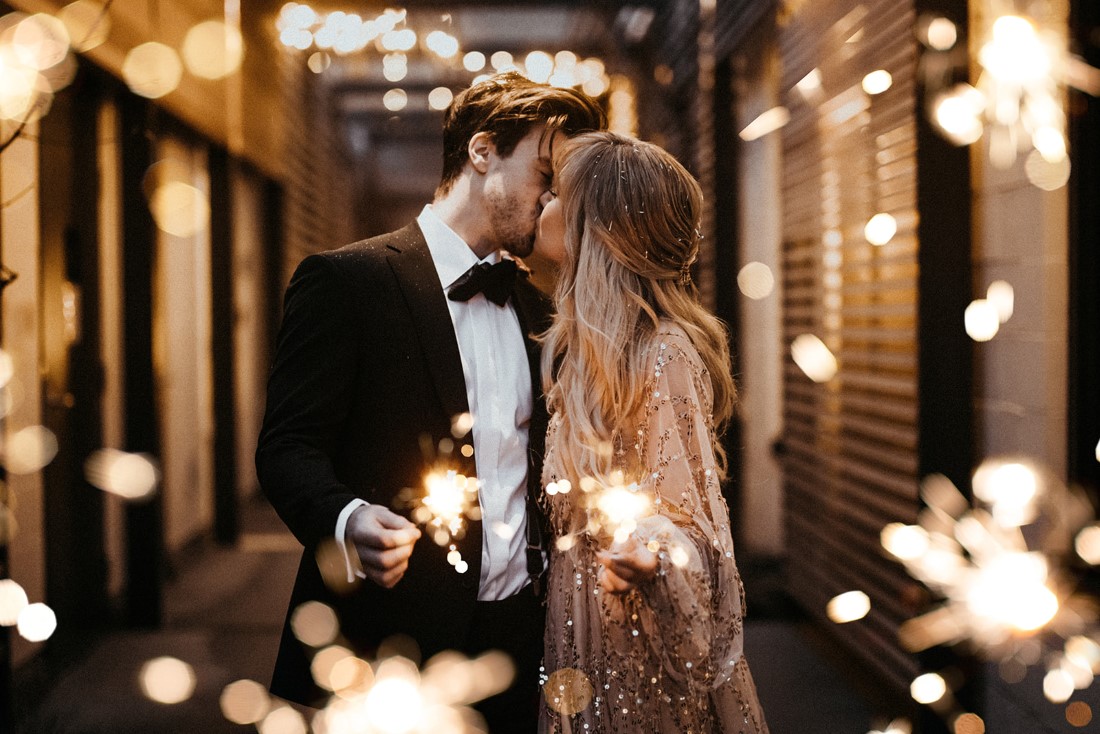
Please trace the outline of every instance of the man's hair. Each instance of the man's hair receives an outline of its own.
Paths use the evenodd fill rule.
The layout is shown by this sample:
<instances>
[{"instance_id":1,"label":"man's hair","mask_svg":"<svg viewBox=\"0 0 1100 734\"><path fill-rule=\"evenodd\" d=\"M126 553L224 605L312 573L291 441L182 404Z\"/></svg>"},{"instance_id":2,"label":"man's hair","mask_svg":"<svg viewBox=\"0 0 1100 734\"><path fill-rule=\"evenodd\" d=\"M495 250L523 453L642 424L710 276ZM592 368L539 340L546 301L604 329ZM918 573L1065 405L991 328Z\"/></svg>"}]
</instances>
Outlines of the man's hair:
<instances>
[{"instance_id":1,"label":"man's hair","mask_svg":"<svg viewBox=\"0 0 1100 734\"><path fill-rule=\"evenodd\" d=\"M437 194L445 194L462 171L468 160L468 145L473 136L480 132L488 133L498 153L507 158L533 127L543 125L571 136L581 132L600 130L606 128L606 116L596 101L579 91L533 82L515 71L495 75L461 92L446 111L443 123L443 171Z\"/></svg>"}]
</instances>

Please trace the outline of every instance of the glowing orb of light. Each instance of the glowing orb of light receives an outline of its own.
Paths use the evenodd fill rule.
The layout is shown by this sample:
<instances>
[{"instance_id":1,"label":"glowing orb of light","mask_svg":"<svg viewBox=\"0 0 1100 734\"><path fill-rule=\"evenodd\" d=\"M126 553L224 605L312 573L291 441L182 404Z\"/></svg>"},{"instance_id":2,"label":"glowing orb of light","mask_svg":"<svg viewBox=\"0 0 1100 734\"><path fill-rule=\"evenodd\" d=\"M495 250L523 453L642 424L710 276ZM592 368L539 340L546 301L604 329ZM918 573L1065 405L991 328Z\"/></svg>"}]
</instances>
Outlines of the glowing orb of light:
<instances>
[{"instance_id":1,"label":"glowing orb of light","mask_svg":"<svg viewBox=\"0 0 1100 734\"><path fill-rule=\"evenodd\" d=\"M166 233L179 237L190 237L206 229L210 220L210 205L206 194L197 188L182 181L166 181L154 191L149 203L150 211L158 227Z\"/></svg>"},{"instance_id":2,"label":"glowing orb of light","mask_svg":"<svg viewBox=\"0 0 1100 734\"><path fill-rule=\"evenodd\" d=\"M97 0L77 0L62 8L58 13L58 17L67 29L73 51L84 52L97 47L106 41L110 30L110 19L104 3Z\"/></svg>"},{"instance_id":3,"label":"glowing orb of light","mask_svg":"<svg viewBox=\"0 0 1100 734\"><path fill-rule=\"evenodd\" d=\"M459 44L457 39L453 36L443 31L438 30L430 32L425 40L425 44L429 49L442 58L451 58L457 54L459 50Z\"/></svg>"},{"instance_id":4,"label":"glowing orb of light","mask_svg":"<svg viewBox=\"0 0 1100 734\"><path fill-rule=\"evenodd\" d=\"M321 650L314 655L311 661L311 674L317 685L331 691L334 687L331 679L333 671L339 662L348 657L354 657L353 653L348 649L338 645L332 645Z\"/></svg>"},{"instance_id":5,"label":"glowing orb of light","mask_svg":"<svg viewBox=\"0 0 1100 734\"><path fill-rule=\"evenodd\" d=\"M56 437L51 431L43 426L36 425L24 428L9 437L3 452L4 464L8 471L14 474L29 474L39 471L50 463L57 454L58 444Z\"/></svg>"},{"instance_id":6,"label":"glowing orb of light","mask_svg":"<svg viewBox=\"0 0 1100 734\"><path fill-rule=\"evenodd\" d=\"M40 642L49 638L57 628L57 620L54 611L44 603L35 603L24 606L18 615L16 623L17 629L20 635L30 642Z\"/></svg>"},{"instance_id":7,"label":"glowing orb of light","mask_svg":"<svg viewBox=\"0 0 1100 734\"><path fill-rule=\"evenodd\" d=\"M1014 290L1011 284L1003 280L996 280L989 285L987 289L986 300L990 302L997 311L1000 323L1005 323L1011 318L1014 308Z\"/></svg>"},{"instance_id":8,"label":"glowing orb of light","mask_svg":"<svg viewBox=\"0 0 1100 734\"><path fill-rule=\"evenodd\" d=\"M813 381L819 383L827 382L835 376L838 370L838 363L836 358L823 341L814 334L802 334L795 338L790 347L792 357L797 366Z\"/></svg>"},{"instance_id":9,"label":"glowing orb of light","mask_svg":"<svg viewBox=\"0 0 1100 734\"><path fill-rule=\"evenodd\" d=\"M1011 527L1022 525L1029 521L1034 513L1033 504L1041 489L1039 478L1035 471L1028 465L1014 461L986 460L976 470L972 481L975 496L992 506L995 519L1004 526Z\"/></svg>"},{"instance_id":10,"label":"glowing orb of light","mask_svg":"<svg viewBox=\"0 0 1100 734\"><path fill-rule=\"evenodd\" d=\"M378 668L376 681L367 695L365 703L365 718L381 734L404 734L415 731L419 726L426 703L419 688L419 677L415 667L408 661L396 657L384 661Z\"/></svg>"},{"instance_id":11,"label":"glowing orb of light","mask_svg":"<svg viewBox=\"0 0 1100 734\"><path fill-rule=\"evenodd\" d=\"M10 354L0 349L0 390L8 385L14 375L14 362Z\"/></svg>"},{"instance_id":12,"label":"glowing orb of light","mask_svg":"<svg viewBox=\"0 0 1100 734\"><path fill-rule=\"evenodd\" d=\"M11 34L11 48L19 62L34 70L43 71L58 64L68 55L70 47L70 39L68 31L63 22L54 16L39 12L24 19L16 25Z\"/></svg>"},{"instance_id":13,"label":"glowing orb of light","mask_svg":"<svg viewBox=\"0 0 1100 734\"><path fill-rule=\"evenodd\" d=\"M485 67L486 61L486 56L481 52L473 51L465 54L463 58L463 65L466 70L472 72L476 72L480 71Z\"/></svg>"},{"instance_id":14,"label":"glowing orb of light","mask_svg":"<svg viewBox=\"0 0 1100 734\"><path fill-rule=\"evenodd\" d=\"M85 462L85 477L89 483L102 490L128 500L137 500L149 497L155 492L160 480L160 473L155 463L147 456L108 448L94 451Z\"/></svg>"},{"instance_id":15,"label":"glowing orb of light","mask_svg":"<svg viewBox=\"0 0 1100 734\"><path fill-rule=\"evenodd\" d=\"M383 95L383 104L387 110L395 112L402 110L407 106L408 100L407 93L401 89L390 89Z\"/></svg>"},{"instance_id":16,"label":"glowing orb of light","mask_svg":"<svg viewBox=\"0 0 1100 734\"><path fill-rule=\"evenodd\" d=\"M967 84L959 84L948 91L937 96L933 104L933 119L939 129L950 140L957 145L967 145L976 141L982 136L984 129L982 116L985 106L985 97L979 90Z\"/></svg>"},{"instance_id":17,"label":"glowing orb of light","mask_svg":"<svg viewBox=\"0 0 1100 734\"><path fill-rule=\"evenodd\" d=\"M1043 681L1043 691L1046 698L1053 703L1063 703L1071 697L1075 689L1072 675L1067 671L1060 668L1054 668L1045 675Z\"/></svg>"},{"instance_id":18,"label":"glowing orb of light","mask_svg":"<svg viewBox=\"0 0 1100 734\"><path fill-rule=\"evenodd\" d=\"M40 74L31 68L0 56L0 119L17 120L21 121L31 115L44 85Z\"/></svg>"},{"instance_id":19,"label":"glowing orb of light","mask_svg":"<svg viewBox=\"0 0 1100 734\"><path fill-rule=\"evenodd\" d=\"M1075 701L1066 706L1065 717L1068 723L1077 728L1082 728L1088 725L1092 721L1093 715L1091 707L1085 701Z\"/></svg>"},{"instance_id":20,"label":"glowing orb of light","mask_svg":"<svg viewBox=\"0 0 1100 734\"><path fill-rule=\"evenodd\" d=\"M870 95L875 95L880 94L888 90L892 85L892 75L887 71L879 69L869 73L862 79L862 87L865 92Z\"/></svg>"},{"instance_id":21,"label":"glowing orb of light","mask_svg":"<svg viewBox=\"0 0 1100 734\"><path fill-rule=\"evenodd\" d=\"M268 713L271 705L271 699L266 688L255 680L242 679L226 685L220 696L219 702L221 710L226 719L235 724L244 725L254 724L262 720Z\"/></svg>"},{"instance_id":22,"label":"glowing orb of light","mask_svg":"<svg viewBox=\"0 0 1100 734\"><path fill-rule=\"evenodd\" d=\"M955 718L953 725L953 730L954 734L985 734L986 729L984 721L978 715L971 713L964 713Z\"/></svg>"},{"instance_id":23,"label":"glowing orb of light","mask_svg":"<svg viewBox=\"0 0 1100 734\"><path fill-rule=\"evenodd\" d=\"M448 87L437 87L432 89L428 96L428 102L431 109L436 110L445 110L451 103L453 99L453 93Z\"/></svg>"},{"instance_id":24,"label":"glowing orb of light","mask_svg":"<svg viewBox=\"0 0 1100 734\"><path fill-rule=\"evenodd\" d=\"M392 82L398 82L402 80L407 76L408 70L407 64L390 63L392 64L384 64L383 71L383 75L386 80Z\"/></svg>"},{"instance_id":25,"label":"glowing orb of light","mask_svg":"<svg viewBox=\"0 0 1100 734\"><path fill-rule=\"evenodd\" d=\"M1045 558L1035 553L1003 553L979 567L966 591L965 601L970 612L978 618L1003 627L1009 627L1022 632L1032 632L1042 627L1054 617L1060 607L1056 595L1046 586L1047 566Z\"/></svg>"},{"instance_id":26,"label":"glowing orb of light","mask_svg":"<svg viewBox=\"0 0 1100 734\"><path fill-rule=\"evenodd\" d=\"M1100 672L1100 644L1094 639L1081 635L1077 635L1067 639L1064 646L1066 658L1095 673Z\"/></svg>"},{"instance_id":27,"label":"glowing orb of light","mask_svg":"<svg viewBox=\"0 0 1100 734\"><path fill-rule=\"evenodd\" d=\"M687 550L681 546L677 545L673 545L669 547L669 557L674 566L681 568L685 567L690 562L690 556Z\"/></svg>"},{"instance_id":28,"label":"glowing orb of light","mask_svg":"<svg viewBox=\"0 0 1100 734\"><path fill-rule=\"evenodd\" d=\"M1063 187L1068 183L1071 171L1071 164L1068 156L1053 162L1048 160L1039 150L1032 150L1028 155L1025 161L1025 172L1031 184L1044 191L1054 191Z\"/></svg>"},{"instance_id":29,"label":"glowing orb of light","mask_svg":"<svg viewBox=\"0 0 1100 734\"><path fill-rule=\"evenodd\" d=\"M257 726L258 734L307 734L309 727L300 713L288 706L278 706L270 711Z\"/></svg>"},{"instance_id":30,"label":"glowing orb of light","mask_svg":"<svg viewBox=\"0 0 1100 734\"><path fill-rule=\"evenodd\" d=\"M964 313L964 324L966 332L974 341L983 342L991 340L998 333L1001 321L1000 316L996 307L986 299L976 299L969 304Z\"/></svg>"},{"instance_id":31,"label":"glowing orb of light","mask_svg":"<svg viewBox=\"0 0 1100 734\"><path fill-rule=\"evenodd\" d=\"M294 611L291 617L291 628L298 639L305 644L315 648L322 647L332 642L336 637L339 631L339 624L335 613L331 607L319 601L309 601L298 606Z\"/></svg>"},{"instance_id":32,"label":"glowing orb of light","mask_svg":"<svg viewBox=\"0 0 1100 734\"><path fill-rule=\"evenodd\" d=\"M381 37L381 44L383 48L389 51L409 51L416 45L417 39L416 33L412 29L406 28L404 29L386 31Z\"/></svg>"},{"instance_id":33,"label":"glowing orb of light","mask_svg":"<svg viewBox=\"0 0 1100 734\"><path fill-rule=\"evenodd\" d=\"M328 53L321 51L317 51L310 55L307 60L307 66L314 74L321 74L331 66L331 57Z\"/></svg>"},{"instance_id":34,"label":"glowing orb of light","mask_svg":"<svg viewBox=\"0 0 1100 734\"><path fill-rule=\"evenodd\" d=\"M876 246L881 246L887 244L895 235L897 231L897 223L895 218L888 213L877 213L868 221L864 228L864 234L867 241Z\"/></svg>"},{"instance_id":35,"label":"glowing orb of light","mask_svg":"<svg viewBox=\"0 0 1100 734\"><path fill-rule=\"evenodd\" d=\"M1088 563L1092 565L1100 565L1100 525L1093 524L1083 529L1077 535L1075 539L1075 549L1079 556Z\"/></svg>"},{"instance_id":36,"label":"glowing orb of light","mask_svg":"<svg viewBox=\"0 0 1100 734\"><path fill-rule=\"evenodd\" d=\"M1038 128L1032 135L1032 142L1035 148L1048 163L1057 163L1067 159L1067 150L1065 138L1061 131L1047 124Z\"/></svg>"},{"instance_id":37,"label":"glowing orb of light","mask_svg":"<svg viewBox=\"0 0 1100 734\"><path fill-rule=\"evenodd\" d=\"M592 685L586 675L581 670L570 668L562 668L550 674L546 682L543 686L543 693L549 707L563 716L571 716L584 710L590 705L594 692Z\"/></svg>"},{"instance_id":38,"label":"glowing orb of light","mask_svg":"<svg viewBox=\"0 0 1100 734\"><path fill-rule=\"evenodd\" d=\"M208 20L193 26L186 34L182 49L183 57L188 69L197 76L208 79L220 79L237 71L240 67L244 54L243 40L239 29L217 20Z\"/></svg>"},{"instance_id":39,"label":"glowing orb of light","mask_svg":"<svg viewBox=\"0 0 1100 734\"><path fill-rule=\"evenodd\" d=\"M1 579L0 584L0 626L8 627L16 625L20 615L29 603L27 595L22 586L12 579Z\"/></svg>"},{"instance_id":40,"label":"glowing orb of light","mask_svg":"<svg viewBox=\"0 0 1100 734\"><path fill-rule=\"evenodd\" d=\"M829 601L826 608L827 615L834 622L840 624L847 623L861 619L869 613L871 605L869 597L862 591L855 590L842 593Z\"/></svg>"},{"instance_id":41,"label":"glowing orb of light","mask_svg":"<svg viewBox=\"0 0 1100 734\"><path fill-rule=\"evenodd\" d=\"M122 66L122 72L124 79L131 90L138 95L152 99L163 97L177 88L182 78L183 65L174 49L158 42L147 42L133 48L126 56Z\"/></svg>"},{"instance_id":42,"label":"glowing orb of light","mask_svg":"<svg viewBox=\"0 0 1100 734\"><path fill-rule=\"evenodd\" d=\"M497 51L490 56L489 63L498 72L514 65L514 59L511 53L504 51Z\"/></svg>"},{"instance_id":43,"label":"glowing orb of light","mask_svg":"<svg viewBox=\"0 0 1100 734\"><path fill-rule=\"evenodd\" d=\"M330 672L329 685L333 691L340 695L346 695L351 691L362 691L367 687L373 678L373 673L369 663L353 655L341 658L334 663Z\"/></svg>"},{"instance_id":44,"label":"glowing orb of light","mask_svg":"<svg viewBox=\"0 0 1100 734\"><path fill-rule=\"evenodd\" d=\"M637 526L637 520L647 514L651 507L651 500L647 495L636 490L636 485L626 486L614 485L598 493L595 506L599 513L602 527L613 534L616 542L624 542Z\"/></svg>"},{"instance_id":45,"label":"glowing orb of light","mask_svg":"<svg viewBox=\"0 0 1100 734\"><path fill-rule=\"evenodd\" d=\"M931 20L928 25L925 36L927 44L933 49L943 51L948 50L954 46L957 41L958 33L955 23L944 17L936 17Z\"/></svg>"},{"instance_id":46,"label":"glowing orb of light","mask_svg":"<svg viewBox=\"0 0 1100 734\"><path fill-rule=\"evenodd\" d=\"M930 704L940 700L947 692L946 682L938 673L927 673L919 676L911 682L910 692L913 699L922 704Z\"/></svg>"},{"instance_id":47,"label":"glowing orb of light","mask_svg":"<svg viewBox=\"0 0 1100 734\"><path fill-rule=\"evenodd\" d=\"M575 546L576 542L576 537L573 535L564 535L557 538L555 542L555 545L558 550L564 552L569 550Z\"/></svg>"},{"instance_id":48,"label":"glowing orb of light","mask_svg":"<svg viewBox=\"0 0 1100 734\"><path fill-rule=\"evenodd\" d=\"M1034 25L1026 19L1018 16L1006 15L997 18L993 24L991 40L983 46L978 55L982 67L997 79L1017 83L1028 83L1046 78L1051 71L1051 58L1044 48Z\"/></svg>"},{"instance_id":49,"label":"glowing orb of light","mask_svg":"<svg viewBox=\"0 0 1100 734\"><path fill-rule=\"evenodd\" d=\"M545 83L550 77L554 68L554 59L548 53L541 51L531 51L525 58L524 63L527 77L534 81L540 83Z\"/></svg>"},{"instance_id":50,"label":"glowing orb of light","mask_svg":"<svg viewBox=\"0 0 1100 734\"><path fill-rule=\"evenodd\" d=\"M759 300L768 296L773 292L775 280L772 270L764 263L753 261L745 265L739 272L737 278L738 287L745 296L754 300Z\"/></svg>"},{"instance_id":51,"label":"glowing orb of light","mask_svg":"<svg viewBox=\"0 0 1100 734\"><path fill-rule=\"evenodd\" d=\"M166 704L176 704L188 700L194 692L196 685L196 676L191 665L174 657L164 656L147 661L142 667L139 673L139 680L143 693L151 700Z\"/></svg>"},{"instance_id":52,"label":"glowing orb of light","mask_svg":"<svg viewBox=\"0 0 1100 734\"><path fill-rule=\"evenodd\" d=\"M930 545L928 533L924 528L916 525L907 525L899 523L891 523L884 528L879 537L884 548L893 555L902 560L915 560L928 552Z\"/></svg>"},{"instance_id":53,"label":"glowing orb of light","mask_svg":"<svg viewBox=\"0 0 1100 734\"><path fill-rule=\"evenodd\" d=\"M281 30L279 38L280 42L285 46L299 50L306 50L313 44L314 40L313 34L307 29L289 27Z\"/></svg>"}]
</instances>

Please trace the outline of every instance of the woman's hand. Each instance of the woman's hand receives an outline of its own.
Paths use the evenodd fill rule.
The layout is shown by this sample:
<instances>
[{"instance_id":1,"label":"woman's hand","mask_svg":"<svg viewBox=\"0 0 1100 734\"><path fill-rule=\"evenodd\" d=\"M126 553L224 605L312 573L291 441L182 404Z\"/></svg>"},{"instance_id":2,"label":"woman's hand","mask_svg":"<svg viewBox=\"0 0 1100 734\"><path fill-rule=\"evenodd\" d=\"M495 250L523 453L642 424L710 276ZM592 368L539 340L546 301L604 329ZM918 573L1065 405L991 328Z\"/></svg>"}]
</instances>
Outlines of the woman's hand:
<instances>
[{"instance_id":1,"label":"woman's hand","mask_svg":"<svg viewBox=\"0 0 1100 734\"><path fill-rule=\"evenodd\" d=\"M599 581L604 590L610 593L621 594L626 593L656 576L658 564L657 555L632 534L624 543L614 543L608 551L598 551L597 556L602 565L599 574Z\"/></svg>"}]
</instances>

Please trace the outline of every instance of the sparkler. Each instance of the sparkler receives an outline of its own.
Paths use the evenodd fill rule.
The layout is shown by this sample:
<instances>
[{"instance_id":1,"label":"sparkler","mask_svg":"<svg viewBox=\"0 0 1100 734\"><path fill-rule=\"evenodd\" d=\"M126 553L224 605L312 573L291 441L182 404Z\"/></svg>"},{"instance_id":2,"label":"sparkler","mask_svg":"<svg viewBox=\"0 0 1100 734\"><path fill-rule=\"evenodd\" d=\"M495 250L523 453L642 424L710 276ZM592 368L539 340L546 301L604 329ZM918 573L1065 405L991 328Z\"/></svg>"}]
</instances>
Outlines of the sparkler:
<instances>
[{"instance_id":1,"label":"sparkler","mask_svg":"<svg viewBox=\"0 0 1100 734\"><path fill-rule=\"evenodd\" d=\"M1087 561L1100 560L1081 552L1089 543L1081 541L1090 531L1091 505L1083 495L1049 478L1026 461L998 459L984 462L973 476L973 506L945 476L926 477L920 491L926 506L917 525L890 524L882 531L882 544L911 574L943 598L942 605L901 625L899 636L904 646L914 653L936 645L965 643L986 659L1000 660L1002 673L1045 660L1048 670L1043 685L1045 696L1054 703L1065 703L1075 690L1089 686L1100 671L1100 631L1093 604L1072 592L1068 568L1058 562L1074 548ZM946 692L933 697L929 692L929 673L914 681L914 698L923 703L940 699ZM1043 656L1043 646L1060 637L1065 644Z\"/></svg>"},{"instance_id":2,"label":"sparkler","mask_svg":"<svg viewBox=\"0 0 1100 734\"><path fill-rule=\"evenodd\" d=\"M589 535L598 539L610 537L615 543L624 543L637 528L639 520L653 513L653 500L649 494L641 490L637 482L626 484L623 473L618 470L612 472L607 485L601 485L594 478L586 477L580 481L580 487L584 495L583 503L587 512L587 524L586 531ZM571 489L569 483L564 481L547 487L547 494L566 493Z\"/></svg>"}]
</instances>

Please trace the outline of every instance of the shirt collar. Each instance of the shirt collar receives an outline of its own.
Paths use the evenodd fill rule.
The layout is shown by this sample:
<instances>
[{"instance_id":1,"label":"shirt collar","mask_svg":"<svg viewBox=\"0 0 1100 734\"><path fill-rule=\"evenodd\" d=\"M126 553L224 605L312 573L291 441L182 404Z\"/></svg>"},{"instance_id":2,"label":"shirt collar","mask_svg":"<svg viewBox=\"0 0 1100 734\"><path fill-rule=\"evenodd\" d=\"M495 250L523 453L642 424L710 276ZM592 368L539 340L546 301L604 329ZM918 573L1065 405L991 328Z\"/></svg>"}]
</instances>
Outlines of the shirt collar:
<instances>
[{"instance_id":1,"label":"shirt collar","mask_svg":"<svg viewBox=\"0 0 1100 734\"><path fill-rule=\"evenodd\" d=\"M472 267L481 262L494 264L501 259L500 251L494 251L480 261L466 242L435 214L429 203L423 209L417 218L417 222L424 236L442 286L445 290Z\"/></svg>"}]
</instances>

